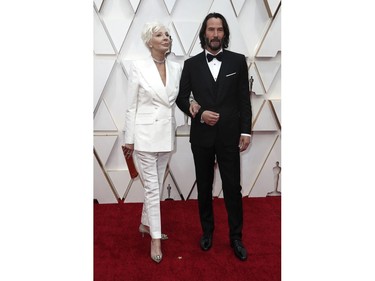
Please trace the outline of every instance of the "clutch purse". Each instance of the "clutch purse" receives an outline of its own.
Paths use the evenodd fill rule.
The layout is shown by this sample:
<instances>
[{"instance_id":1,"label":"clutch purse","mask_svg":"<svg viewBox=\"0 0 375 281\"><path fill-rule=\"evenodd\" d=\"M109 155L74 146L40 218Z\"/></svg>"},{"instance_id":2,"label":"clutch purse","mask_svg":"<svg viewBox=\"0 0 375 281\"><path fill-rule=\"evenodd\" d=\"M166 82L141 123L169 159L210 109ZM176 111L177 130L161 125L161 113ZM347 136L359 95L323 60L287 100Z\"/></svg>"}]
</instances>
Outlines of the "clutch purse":
<instances>
[{"instance_id":1,"label":"clutch purse","mask_svg":"<svg viewBox=\"0 0 375 281\"><path fill-rule=\"evenodd\" d=\"M132 179L136 178L138 175L138 173L135 166L132 154L132 151L124 146L125 145L121 145L122 149L125 160L128 167L129 172Z\"/></svg>"}]
</instances>

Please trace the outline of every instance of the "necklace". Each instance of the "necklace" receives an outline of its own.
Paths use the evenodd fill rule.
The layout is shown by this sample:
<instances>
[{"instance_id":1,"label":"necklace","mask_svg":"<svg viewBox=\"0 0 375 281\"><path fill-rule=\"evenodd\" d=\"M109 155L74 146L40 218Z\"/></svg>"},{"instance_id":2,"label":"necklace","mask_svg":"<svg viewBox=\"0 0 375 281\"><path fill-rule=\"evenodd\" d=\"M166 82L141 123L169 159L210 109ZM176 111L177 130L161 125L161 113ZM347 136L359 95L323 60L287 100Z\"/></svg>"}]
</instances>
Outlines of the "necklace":
<instances>
[{"instance_id":1,"label":"necklace","mask_svg":"<svg viewBox=\"0 0 375 281\"><path fill-rule=\"evenodd\" d=\"M152 57L154 62L159 64L163 64L165 62L165 58L162 60L161 61L157 60L153 57Z\"/></svg>"}]
</instances>

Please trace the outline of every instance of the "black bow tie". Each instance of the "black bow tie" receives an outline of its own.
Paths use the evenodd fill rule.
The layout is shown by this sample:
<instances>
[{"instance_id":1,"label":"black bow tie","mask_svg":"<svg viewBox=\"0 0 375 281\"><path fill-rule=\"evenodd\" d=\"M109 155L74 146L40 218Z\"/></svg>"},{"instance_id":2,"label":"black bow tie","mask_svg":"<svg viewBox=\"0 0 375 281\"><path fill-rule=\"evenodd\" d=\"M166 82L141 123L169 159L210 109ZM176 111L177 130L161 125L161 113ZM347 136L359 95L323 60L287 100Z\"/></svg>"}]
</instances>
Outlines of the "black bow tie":
<instances>
[{"instance_id":1,"label":"black bow tie","mask_svg":"<svg viewBox=\"0 0 375 281\"><path fill-rule=\"evenodd\" d=\"M220 61L222 61L222 58L223 52L218 53L216 56L215 56L208 53L207 54L207 58L208 62L210 62L215 58Z\"/></svg>"}]
</instances>

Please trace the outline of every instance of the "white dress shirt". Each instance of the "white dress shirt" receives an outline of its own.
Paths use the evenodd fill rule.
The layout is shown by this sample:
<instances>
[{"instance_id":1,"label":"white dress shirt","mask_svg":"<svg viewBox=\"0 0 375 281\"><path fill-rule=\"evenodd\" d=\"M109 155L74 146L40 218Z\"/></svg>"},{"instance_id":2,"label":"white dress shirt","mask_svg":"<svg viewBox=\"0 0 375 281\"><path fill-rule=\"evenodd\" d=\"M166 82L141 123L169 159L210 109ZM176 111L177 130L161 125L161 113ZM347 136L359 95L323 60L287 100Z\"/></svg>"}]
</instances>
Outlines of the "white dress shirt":
<instances>
[{"instance_id":1,"label":"white dress shirt","mask_svg":"<svg viewBox=\"0 0 375 281\"><path fill-rule=\"evenodd\" d=\"M221 61L220 61L215 58L212 61L208 62L207 57L206 58L207 62L212 75L215 81L216 81L220 70L221 65ZM206 50L205 51L206 56L207 56L207 53L214 55ZM222 50L222 49L216 54L216 55L223 51Z\"/></svg>"}]
</instances>

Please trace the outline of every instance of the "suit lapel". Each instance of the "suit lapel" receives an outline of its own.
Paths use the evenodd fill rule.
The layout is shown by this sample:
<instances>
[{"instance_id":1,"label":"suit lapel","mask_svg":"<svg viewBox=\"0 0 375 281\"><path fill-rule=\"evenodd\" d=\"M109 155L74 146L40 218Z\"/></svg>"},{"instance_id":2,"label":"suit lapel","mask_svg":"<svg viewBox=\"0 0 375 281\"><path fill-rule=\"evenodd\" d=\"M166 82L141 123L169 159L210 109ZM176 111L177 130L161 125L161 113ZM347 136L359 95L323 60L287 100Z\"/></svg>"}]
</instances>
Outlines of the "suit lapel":
<instances>
[{"instance_id":1,"label":"suit lapel","mask_svg":"<svg viewBox=\"0 0 375 281\"><path fill-rule=\"evenodd\" d=\"M230 68L231 60L229 54L229 53L224 50L223 49L223 54L221 66L220 68L216 82L217 90L218 88L217 95L218 100L222 95L223 94L222 91L219 90L224 88L221 85L224 83L225 83L226 75L229 72Z\"/></svg>"},{"instance_id":2,"label":"suit lapel","mask_svg":"<svg viewBox=\"0 0 375 281\"><path fill-rule=\"evenodd\" d=\"M202 73L202 77L201 81L206 84L209 83L210 85L209 90L209 94L214 100L216 99L215 88L215 81L213 77L207 62L205 52L204 50L200 55L199 59L199 63L200 69L199 73Z\"/></svg>"},{"instance_id":3,"label":"suit lapel","mask_svg":"<svg viewBox=\"0 0 375 281\"><path fill-rule=\"evenodd\" d=\"M200 58L202 67L202 74L203 72L205 76L203 80L208 81L215 82L215 81L212 75L206 59L205 52L206 51L203 51Z\"/></svg>"},{"instance_id":4,"label":"suit lapel","mask_svg":"<svg viewBox=\"0 0 375 281\"><path fill-rule=\"evenodd\" d=\"M177 68L176 70L172 63L169 63L167 59L166 61L166 84L165 91L168 99L168 103L170 103L170 100L175 100L172 96L176 91L175 92L176 83L177 85L179 81L177 81L179 78L178 73L179 75Z\"/></svg>"},{"instance_id":5,"label":"suit lapel","mask_svg":"<svg viewBox=\"0 0 375 281\"><path fill-rule=\"evenodd\" d=\"M225 75L230 64L230 58L227 57L228 53L224 50L223 49L223 54L221 66L218 74L217 81L218 82L223 81L225 79Z\"/></svg>"},{"instance_id":6,"label":"suit lapel","mask_svg":"<svg viewBox=\"0 0 375 281\"><path fill-rule=\"evenodd\" d=\"M168 105L169 105L169 100L168 95L166 89L168 88L163 85L163 84L159 73L156 66L151 57L145 61L145 66L142 70L143 77L148 84L152 89L156 98L157 98L164 103ZM166 84L168 87L170 72L167 65L166 66Z\"/></svg>"}]
</instances>

